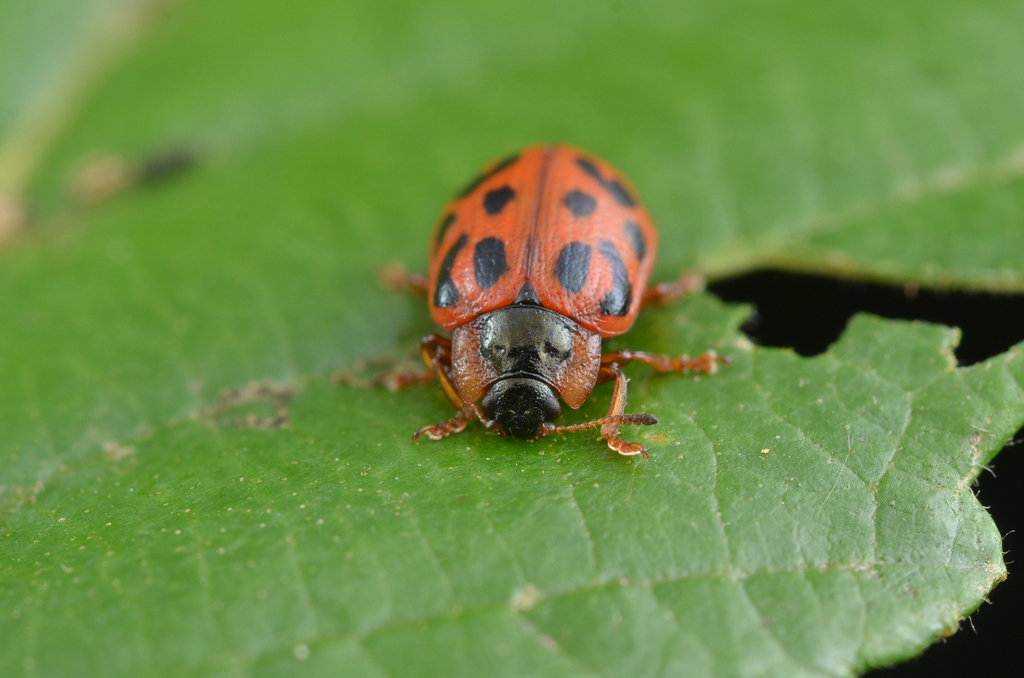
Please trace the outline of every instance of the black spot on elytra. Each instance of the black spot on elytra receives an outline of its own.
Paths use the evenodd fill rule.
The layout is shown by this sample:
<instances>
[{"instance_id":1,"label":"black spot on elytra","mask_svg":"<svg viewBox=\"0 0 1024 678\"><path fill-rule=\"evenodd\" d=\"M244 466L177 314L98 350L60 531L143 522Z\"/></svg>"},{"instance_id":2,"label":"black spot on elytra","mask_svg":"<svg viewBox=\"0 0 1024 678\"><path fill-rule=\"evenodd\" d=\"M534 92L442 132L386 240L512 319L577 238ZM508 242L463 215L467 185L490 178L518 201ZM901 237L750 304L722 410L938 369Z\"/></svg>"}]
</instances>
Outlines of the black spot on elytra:
<instances>
[{"instance_id":1,"label":"black spot on elytra","mask_svg":"<svg viewBox=\"0 0 1024 678\"><path fill-rule=\"evenodd\" d=\"M540 305L539 299L537 298L536 293L531 283L528 280L519 291L514 301L515 304L525 304Z\"/></svg>"},{"instance_id":2,"label":"black spot on elytra","mask_svg":"<svg viewBox=\"0 0 1024 678\"><path fill-rule=\"evenodd\" d=\"M584 285L589 273L592 248L588 245L577 242L571 242L562 248L556 261L555 272L563 289L571 293L577 293Z\"/></svg>"},{"instance_id":3,"label":"black spot on elytra","mask_svg":"<svg viewBox=\"0 0 1024 678\"><path fill-rule=\"evenodd\" d=\"M627 207L631 207L635 206L635 202L626 190L625 187L616 180L613 180L604 184L605 187L617 202L621 205Z\"/></svg>"},{"instance_id":4,"label":"black spot on elytra","mask_svg":"<svg viewBox=\"0 0 1024 678\"><path fill-rule=\"evenodd\" d=\"M597 204L595 199L591 196L578 190L573 190L565 195L563 202L570 210L574 217L585 217L590 215L596 208Z\"/></svg>"},{"instance_id":5,"label":"black spot on elytra","mask_svg":"<svg viewBox=\"0 0 1024 678\"><path fill-rule=\"evenodd\" d=\"M492 190L485 194L483 201L483 205L488 214L493 216L499 214L504 208L515 196L515 191L507 185L500 188Z\"/></svg>"},{"instance_id":6,"label":"black spot on elytra","mask_svg":"<svg viewBox=\"0 0 1024 678\"><path fill-rule=\"evenodd\" d=\"M452 307L459 299L458 292L451 277L451 273L456 257L467 242L467 237L464 233L452 246L447 252L439 270L435 288L434 305L440 308Z\"/></svg>"},{"instance_id":7,"label":"black spot on elytra","mask_svg":"<svg viewBox=\"0 0 1024 678\"><path fill-rule=\"evenodd\" d=\"M435 249L440 246L449 228L456 220L456 215L452 213L444 218L440 223L434 242L434 247Z\"/></svg>"},{"instance_id":8,"label":"black spot on elytra","mask_svg":"<svg viewBox=\"0 0 1024 678\"><path fill-rule=\"evenodd\" d=\"M585 158L578 158L576 162L581 169L600 183L611 196L621 205L627 207L635 207L635 201L622 184L614 179L606 181L601 175L596 166Z\"/></svg>"},{"instance_id":9,"label":"black spot on elytra","mask_svg":"<svg viewBox=\"0 0 1024 678\"><path fill-rule=\"evenodd\" d=\"M626 221L624 229L631 242L634 250L637 256L638 260L642 261L646 254L646 242L640 227L638 224L632 221Z\"/></svg>"},{"instance_id":10,"label":"black spot on elytra","mask_svg":"<svg viewBox=\"0 0 1024 678\"><path fill-rule=\"evenodd\" d=\"M577 165L585 172L603 184L604 183L603 179L595 165L585 158L577 158Z\"/></svg>"},{"instance_id":11,"label":"black spot on elytra","mask_svg":"<svg viewBox=\"0 0 1024 678\"><path fill-rule=\"evenodd\" d=\"M487 289L493 286L508 269L506 259L504 242L497 238L489 237L479 241L474 250L474 272L477 283L482 289Z\"/></svg>"},{"instance_id":12,"label":"black spot on elytra","mask_svg":"<svg viewBox=\"0 0 1024 678\"><path fill-rule=\"evenodd\" d=\"M626 267L618 251L613 243L609 241L602 241L598 246L599 250L612 267L613 288L603 299L600 306L601 312L606 315L623 316L628 314L631 302L632 290Z\"/></svg>"},{"instance_id":13,"label":"black spot on elytra","mask_svg":"<svg viewBox=\"0 0 1024 678\"><path fill-rule=\"evenodd\" d=\"M519 154L513 154L500 161L479 175L459 192L456 197L463 198L473 192L480 184L512 164L519 158Z\"/></svg>"}]
</instances>

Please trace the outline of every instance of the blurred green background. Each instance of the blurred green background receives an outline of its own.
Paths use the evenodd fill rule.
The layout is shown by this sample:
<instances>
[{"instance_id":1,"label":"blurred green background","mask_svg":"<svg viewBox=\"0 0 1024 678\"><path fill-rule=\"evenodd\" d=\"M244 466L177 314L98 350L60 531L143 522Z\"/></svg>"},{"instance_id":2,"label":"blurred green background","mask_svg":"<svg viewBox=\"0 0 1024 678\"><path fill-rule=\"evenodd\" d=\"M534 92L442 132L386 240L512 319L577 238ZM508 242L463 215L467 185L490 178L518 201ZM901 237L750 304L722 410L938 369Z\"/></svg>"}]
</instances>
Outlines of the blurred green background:
<instances>
[{"instance_id":1,"label":"blurred green background","mask_svg":"<svg viewBox=\"0 0 1024 678\"><path fill-rule=\"evenodd\" d=\"M397 395L335 389L326 377L365 358L403 356L431 326L422 306L381 289L374 272L390 259L424 270L427 234L446 198L488 159L538 141L567 141L607 158L635 182L662 234L657 279L694 266L714 280L764 267L946 289L1024 290L1024 4L1017 2L439 2L290 2L94 0L6 0L0 6L0 527L11 562L0 567L0 628L10 640L0 654L4 675L52 675L81 666L81 675L287 675L292 662L326 656L315 643L353 632L321 598L348 611L369 606L335 577L301 584L274 569L308 555L322 574L340 557L314 540L297 553L288 540L306 520L284 511L273 537L255 527L229 544L220 585L233 596L268 595L276 607L233 608L209 593L215 536L229 508L228 478L278 473L308 449L371 467L380 453L391 476L416 475L418 454L445 455L420 481L430 486L449 465L472 478L481 459L456 455L465 447L518 464L508 445L480 433L428 450L412 449L406 436L421 423L448 416L443 399L430 388ZM608 675L842 675L912 654L974 607L1003 570L1001 558L976 580L953 587L888 647L834 647L842 629L806 644L814 658L791 655L761 666L736 653L746 637L731 620L715 662L668 639L658 649L616 648ZM750 353L736 329L747 311L703 298L639 327L636 347L688 352L713 347ZM991 409L969 415L987 432L982 442L949 433L935 453L964 454L944 488L957 494L1021 423L1014 353L1001 380L976 387ZM147 493L148 509L113 499L109 510L131 525L117 548L79 553L60 517L67 508L100 513L83 499L94 478ZM220 391L266 380L300 393L289 432L252 431L215 408ZM368 651L336 645L318 670L384 675L410 666L369 666L384 656L433 656L425 621L412 614L386 643ZM637 475L585 437L565 443L566 463L623 492L604 500L628 508ZM210 521L190 524L200 562L198 574L172 548L153 556L166 493ZM635 403L659 408L669 436L696 425L675 397L700 400L702 384L670 386L639 373ZM477 555L470 573L485 571L488 559L541 554L543 546L476 544L455 518L451 546ZM604 673L575 659L546 664L546 631L510 665L511 673ZM921 351L906 364L935 364L953 336L917 327L891 341ZM375 522L346 522L339 529L383 572ZM445 670L470 676L490 666L458 632ZM546 590L518 568L510 583L477 582L487 600ZM603 584L647 572L641 548L635 562L592 573ZM238 574L266 563L283 596ZM505 488L507 506L529 511L531 484ZM458 506L440 489L421 509L436 518ZM841 460L851 450L846 427L820 445ZM997 554L998 535L980 511L977 543ZM651 489L651 511L674 511L672 488ZM429 597L408 564L404 595ZM174 592L191 585L208 592L190 608ZM454 618L466 602L456 596L433 611ZM578 580L536 566L563 590ZM253 398L260 418L276 407L265 393ZM662 614L637 605L638 629ZM280 486L264 497L271 504L293 496ZM778 357L782 376L805 369ZM160 564L156 573L130 569L138 561ZM81 540L113 520L81 526ZM635 523L619 514L610 524L624 531ZM705 591L714 614L724 598ZM675 666L666 657L703 657ZM312 486L325 470L302 474ZM341 502L324 489L323 506Z\"/></svg>"}]
</instances>

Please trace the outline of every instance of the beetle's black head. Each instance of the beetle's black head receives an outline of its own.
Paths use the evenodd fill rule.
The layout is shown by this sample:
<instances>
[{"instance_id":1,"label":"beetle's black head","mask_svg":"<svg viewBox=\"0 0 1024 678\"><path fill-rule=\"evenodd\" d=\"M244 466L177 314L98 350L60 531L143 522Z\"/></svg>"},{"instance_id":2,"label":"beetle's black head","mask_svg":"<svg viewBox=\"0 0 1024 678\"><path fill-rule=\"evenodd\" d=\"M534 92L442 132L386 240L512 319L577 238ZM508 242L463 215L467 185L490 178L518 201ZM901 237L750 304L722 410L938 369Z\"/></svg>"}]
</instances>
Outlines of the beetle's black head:
<instances>
[{"instance_id":1,"label":"beetle's black head","mask_svg":"<svg viewBox=\"0 0 1024 678\"><path fill-rule=\"evenodd\" d=\"M510 378L495 383L481 401L480 406L486 416L499 422L504 432L516 438L536 437L542 422L552 421L561 415L561 408L557 397L551 388L539 380L528 378Z\"/></svg>"},{"instance_id":2,"label":"beetle's black head","mask_svg":"<svg viewBox=\"0 0 1024 678\"><path fill-rule=\"evenodd\" d=\"M504 432L514 437L531 437L536 435L542 422L552 421L562 415L559 400L553 387L555 375L572 355L574 334L579 327L566 317L541 307L527 304L516 304L487 314L479 319L481 356L489 363L498 377L481 400L481 408L486 416L499 422Z\"/></svg>"}]
</instances>

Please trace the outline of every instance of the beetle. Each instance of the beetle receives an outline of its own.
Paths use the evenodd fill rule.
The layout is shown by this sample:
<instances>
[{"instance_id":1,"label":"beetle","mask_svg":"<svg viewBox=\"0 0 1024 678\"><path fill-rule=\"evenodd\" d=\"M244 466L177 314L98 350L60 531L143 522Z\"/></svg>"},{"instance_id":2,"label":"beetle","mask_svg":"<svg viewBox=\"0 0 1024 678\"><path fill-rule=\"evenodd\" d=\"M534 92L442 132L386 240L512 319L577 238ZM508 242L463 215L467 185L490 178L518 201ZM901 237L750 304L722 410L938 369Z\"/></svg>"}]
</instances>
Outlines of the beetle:
<instances>
[{"instance_id":1,"label":"beetle","mask_svg":"<svg viewBox=\"0 0 1024 678\"><path fill-rule=\"evenodd\" d=\"M449 420L419 428L412 437L438 440L463 429L475 418L489 431L517 438L536 438L598 427L609 448L623 455L648 455L645 446L619 437L621 425L654 425L658 418L648 413L626 414L627 381L620 367L637 360L660 372L713 373L728 360L709 350L695 358L625 350L602 354L602 340L628 331L643 307L675 300L702 288L703 278L690 272L674 282L647 287L657 254L658 234L632 185L605 161L567 145L532 146L490 164L443 208L429 246L430 264L427 277L392 268L385 276L391 285L426 294L433 321L452 335L430 334L420 342L426 372L383 374L375 381L395 389L436 378L458 413ZM562 402L577 410L598 383L615 382L608 416L579 424L556 425Z\"/></svg>"}]
</instances>

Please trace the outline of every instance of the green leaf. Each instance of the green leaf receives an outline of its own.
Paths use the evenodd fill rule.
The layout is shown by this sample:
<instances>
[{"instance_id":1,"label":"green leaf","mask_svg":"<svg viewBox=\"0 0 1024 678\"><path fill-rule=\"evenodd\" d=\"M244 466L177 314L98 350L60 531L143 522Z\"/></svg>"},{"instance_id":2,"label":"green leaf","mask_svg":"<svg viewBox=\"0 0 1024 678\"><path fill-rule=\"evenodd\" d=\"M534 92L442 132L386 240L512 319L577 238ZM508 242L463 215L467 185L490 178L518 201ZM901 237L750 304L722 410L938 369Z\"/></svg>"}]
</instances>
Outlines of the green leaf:
<instances>
[{"instance_id":1,"label":"green leaf","mask_svg":"<svg viewBox=\"0 0 1024 678\"><path fill-rule=\"evenodd\" d=\"M686 675L837 675L904 656L955 625L1005 573L998 530L968 488L978 472L1018 425L1024 364L1019 352L965 369L954 368L949 350L956 334L943 328L858 317L832 352L809 360L775 349L752 349L731 329L742 316L703 297L647 323L664 325L663 348L691 352L698 346L674 340L673 325L698 326L722 338L735 363L710 379L667 377L634 380L633 403L665 416L661 425L639 436L652 446L652 460L642 464L611 456L588 435L533 443L500 441L477 429L445 442L414 446L407 434L415 424L447 417L447 407L433 390L416 389L397 394L337 387L317 378L289 406L291 427L267 431L229 425L235 412L218 412L217 421L184 421L56 474L4 526L3 599L12 616L0 622L9 650L0 655L5 676L30 664L43 675L65 675L89 665L108 676L172 671L184 675L289 673L308 658L314 674L346 668L356 675L649 675L664 669ZM47 651L49 638L61 638L60 651ZM608 404L604 392L591 411Z\"/></svg>"},{"instance_id":2,"label":"green leaf","mask_svg":"<svg viewBox=\"0 0 1024 678\"><path fill-rule=\"evenodd\" d=\"M1022 89L1021 10L1015 3L719 3L713 6L435 3L256 3L191 0L145 16L106 77L51 85L57 121L28 159L0 166L34 217L0 252L0 674L5 675L629 675L840 676L910 656L957 624L1005 574L999 533L969 489L977 474L1023 421L1020 348L967 369L955 368L953 329L857 317L829 353L812 359L750 345L737 330L749 312L702 295L646 317L616 345L676 353L716 348L734 361L713 378L663 377L630 365L630 410L656 413L659 426L630 432L652 449L647 463L618 458L586 433L532 443L504 441L475 428L441 442L412 445L411 430L452 415L436 387L392 393L332 385L329 376L364 359L406 355L430 328L426 309L378 288L374 270L392 258L423 269L426 234L446 196L488 158L538 140L563 139L607 156L638 185L661 229L660 279L695 265L716 276L768 265L922 284L1020 290ZM0 41L0 100L19 102L46 54L69 70L80 52L49 49L96 30L70 11L38 43ZM68 186L94 158L110 154L128 178L120 193L95 206L77 203ZM188 171L145 186L138 168L184 147L199 159ZM610 394L602 386L573 421L604 414ZM0 11L0 35L26 26L13 5ZM0 150L23 134L0 110ZM151 7L113 1L76 7Z\"/></svg>"},{"instance_id":3,"label":"green leaf","mask_svg":"<svg viewBox=\"0 0 1024 678\"><path fill-rule=\"evenodd\" d=\"M27 218L27 207L22 195L34 171L66 124L82 95L109 63L118 56L143 23L142 0L9 0L0 7L0 131L0 242L7 239Z\"/></svg>"}]
</instances>

